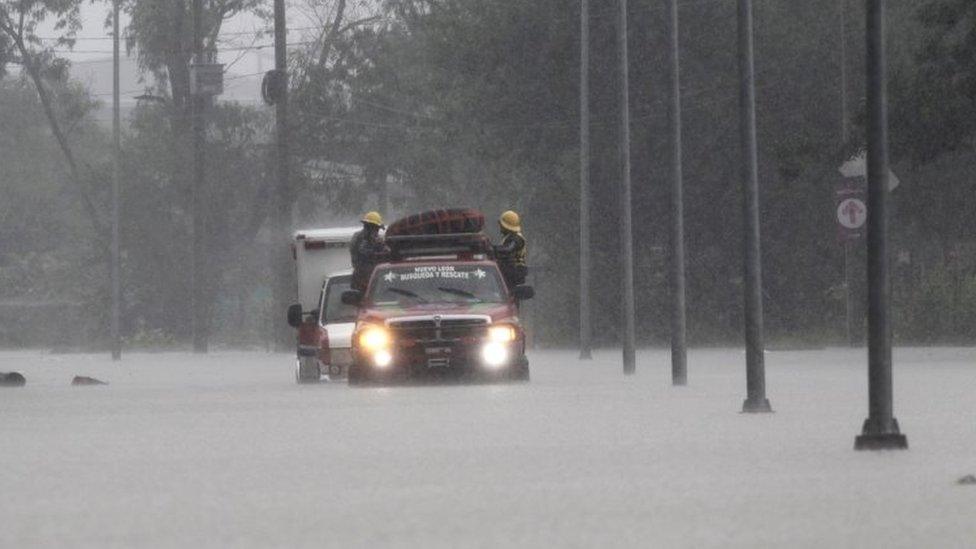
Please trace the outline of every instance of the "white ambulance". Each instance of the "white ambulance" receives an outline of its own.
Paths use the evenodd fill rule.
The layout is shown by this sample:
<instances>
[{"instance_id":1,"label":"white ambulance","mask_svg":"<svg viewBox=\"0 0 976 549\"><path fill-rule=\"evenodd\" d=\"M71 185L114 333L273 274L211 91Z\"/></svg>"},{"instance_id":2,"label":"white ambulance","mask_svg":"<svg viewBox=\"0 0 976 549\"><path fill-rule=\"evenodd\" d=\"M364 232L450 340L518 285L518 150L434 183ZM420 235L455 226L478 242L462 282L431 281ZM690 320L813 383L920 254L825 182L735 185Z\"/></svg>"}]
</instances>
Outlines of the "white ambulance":
<instances>
[{"instance_id":1,"label":"white ambulance","mask_svg":"<svg viewBox=\"0 0 976 549\"><path fill-rule=\"evenodd\" d=\"M351 339L358 308L341 303L342 293L349 289L352 271L349 247L350 241L360 227L299 230L294 234L293 253L295 259L298 302L290 307L288 313L288 323L297 329L297 355L295 378L297 383L317 383L324 376L333 381L345 378L351 361Z\"/></svg>"}]
</instances>

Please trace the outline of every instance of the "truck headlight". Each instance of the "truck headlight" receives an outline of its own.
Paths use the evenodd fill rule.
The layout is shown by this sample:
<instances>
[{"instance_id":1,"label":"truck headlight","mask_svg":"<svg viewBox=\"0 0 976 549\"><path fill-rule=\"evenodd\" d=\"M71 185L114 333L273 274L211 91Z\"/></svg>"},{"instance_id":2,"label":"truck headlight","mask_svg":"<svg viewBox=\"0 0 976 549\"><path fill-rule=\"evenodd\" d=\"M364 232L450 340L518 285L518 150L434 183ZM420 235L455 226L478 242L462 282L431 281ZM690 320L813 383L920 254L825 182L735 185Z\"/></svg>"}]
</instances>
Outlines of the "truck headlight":
<instances>
[{"instance_id":1,"label":"truck headlight","mask_svg":"<svg viewBox=\"0 0 976 549\"><path fill-rule=\"evenodd\" d=\"M488 341L495 343L507 343L516 340L516 332L514 327L506 324L501 325L496 325L488 327Z\"/></svg>"},{"instance_id":2,"label":"truck headlight","mask_svg":"<svg viewBox=\"0 0 976 549\"><path fill-rule=\"evenodd\" d=\"M361 347L367 351L372 352L389 348L391 341L390 333L385 328L378 326L369 326L362 330L358 336L358 341Z\"/></svg>"},{"instance_id":3,"label":"truck headlight","mask_svg":"<svg viewBox=\"0 0 976 549\"><path fill-rule=\"evenodd\" d=\"M385 368L389 366L392 362L393 358L391 352L385 349L377 350L373 355L373 360L375 365L379 368Z\"/></svg>"},{"instance_id":4,"label":"truck headlight","mask_svg":"<svg viewBox=\"0 0 976 549\"><path fill-rule=\"evenodd\" d=\"M487 366L498 367L503 365L507 362L509 353L507 347L503 343L493 342L489 342L482 348L482 358Z\"/></svg>"}]
</instances>

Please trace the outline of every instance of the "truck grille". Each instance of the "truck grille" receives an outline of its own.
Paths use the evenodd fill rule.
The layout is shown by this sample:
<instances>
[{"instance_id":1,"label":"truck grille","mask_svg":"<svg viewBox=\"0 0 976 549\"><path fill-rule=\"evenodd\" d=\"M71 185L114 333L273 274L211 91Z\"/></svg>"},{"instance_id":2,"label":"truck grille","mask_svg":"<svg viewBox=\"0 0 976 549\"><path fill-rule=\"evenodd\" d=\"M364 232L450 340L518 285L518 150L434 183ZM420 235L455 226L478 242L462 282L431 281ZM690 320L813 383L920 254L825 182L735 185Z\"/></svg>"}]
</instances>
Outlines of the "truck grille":
<instances>
[{"instance_id":1,"label":"truck grille","mask_svg":"<svg viewBox=\"0 0 976 549\"><path fill-rule=\"evenodd\" d=\"M467 337L481 337L485 335L489 319L483 317L453 318L448 317L437 320L430 318L403 320L395 320L389 321L388 326L394 331L397 336L408 338L418 341L449 341Z\"/></svg>"}]
</instances>

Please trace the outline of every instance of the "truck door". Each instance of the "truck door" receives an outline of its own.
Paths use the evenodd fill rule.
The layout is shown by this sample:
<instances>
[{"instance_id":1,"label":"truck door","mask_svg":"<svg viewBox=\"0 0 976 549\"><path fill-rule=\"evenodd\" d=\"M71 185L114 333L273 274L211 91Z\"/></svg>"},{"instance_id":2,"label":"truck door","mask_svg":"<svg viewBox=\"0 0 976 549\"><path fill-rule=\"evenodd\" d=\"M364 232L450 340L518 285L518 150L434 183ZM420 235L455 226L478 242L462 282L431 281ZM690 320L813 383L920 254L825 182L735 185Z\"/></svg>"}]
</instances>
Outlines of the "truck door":
<instances>
[{"instance_id":1,"label":"truck door","mask_svg":"<svg viewBox=\"0 0 976 549\"><path fill-rule=\"evenodd\" d=\"M323 287L320 299L320 324L328 335L330 361L329 368L330 375L341 375L352 361L351 348L352 334L354 330L358 311L356 307L344 304L341 299L342 293L351 288L351 275L337 275L329 278Z\"/></svg>"}]
</instances>

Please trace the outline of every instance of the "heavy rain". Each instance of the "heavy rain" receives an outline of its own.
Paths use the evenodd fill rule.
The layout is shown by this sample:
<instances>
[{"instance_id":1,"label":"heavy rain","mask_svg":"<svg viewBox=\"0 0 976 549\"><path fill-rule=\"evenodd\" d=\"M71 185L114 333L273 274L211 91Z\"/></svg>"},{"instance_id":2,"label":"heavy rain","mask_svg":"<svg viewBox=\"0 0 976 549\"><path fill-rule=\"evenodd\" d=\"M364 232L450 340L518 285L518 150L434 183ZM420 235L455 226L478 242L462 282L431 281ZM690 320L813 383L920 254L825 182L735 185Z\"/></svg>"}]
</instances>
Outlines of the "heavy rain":
<instances>
[{"instance_id":1,"label":"heavy rain","mask_svg":"<svg viewBox=\"0 0 976 549\"><path fill-rule=\"evenodd\" d=\"M976 1L922 0L0 0L0 523L0 547L966 547L976 538L971 501L976 492L976 179Z\"/></svg>"}]
</instances>

